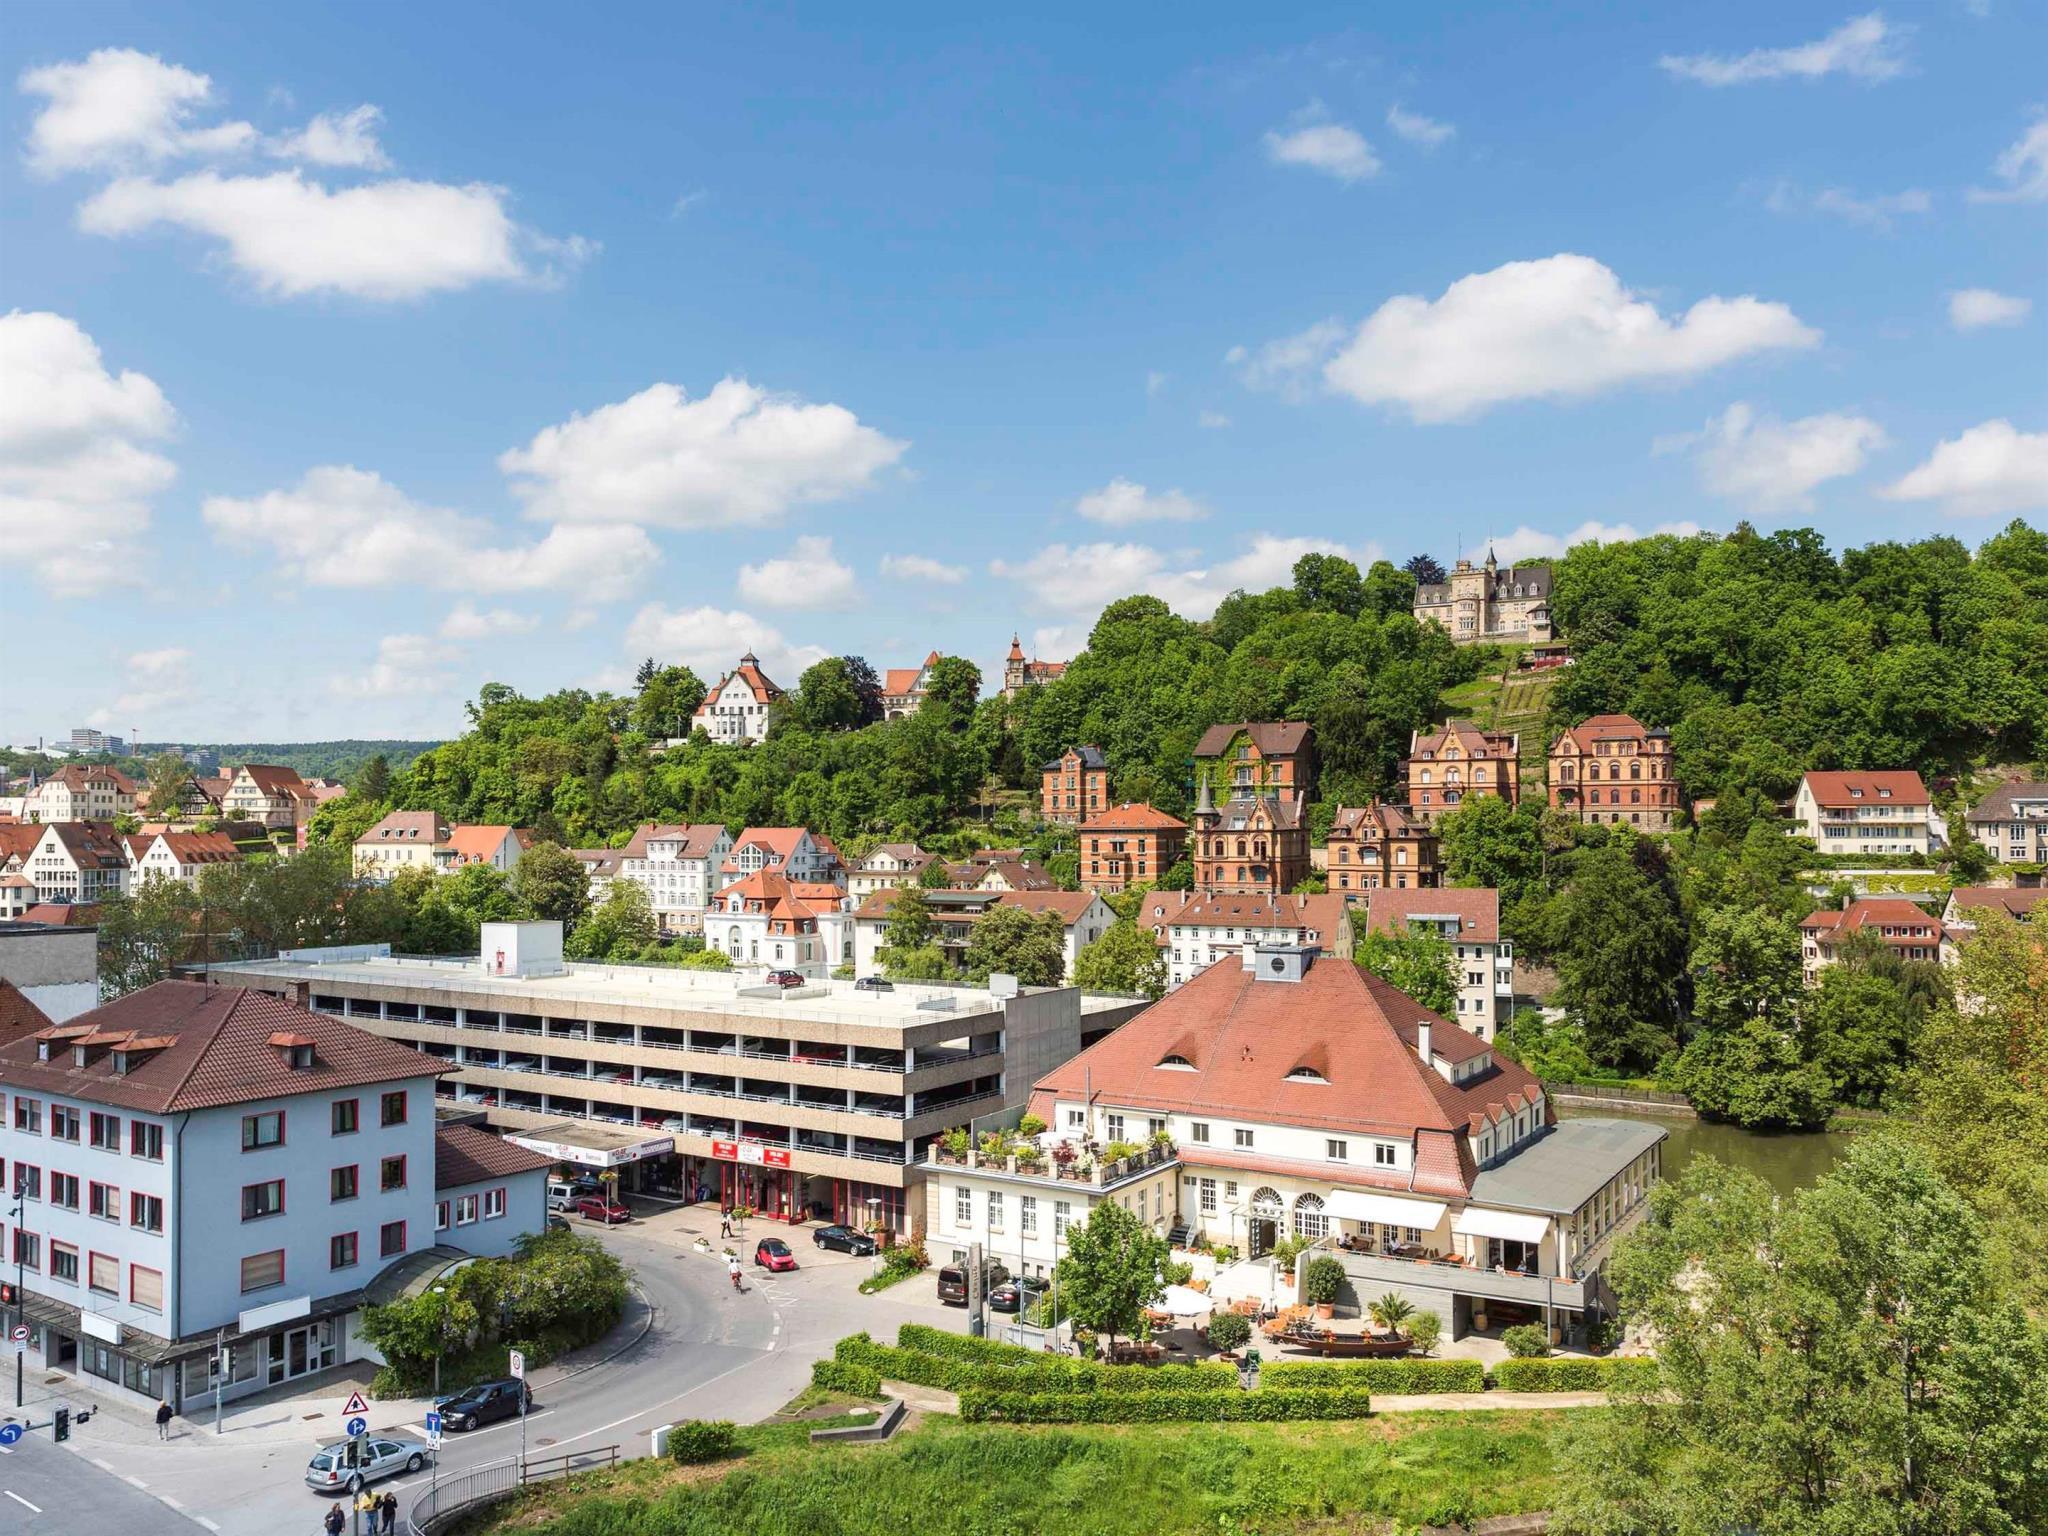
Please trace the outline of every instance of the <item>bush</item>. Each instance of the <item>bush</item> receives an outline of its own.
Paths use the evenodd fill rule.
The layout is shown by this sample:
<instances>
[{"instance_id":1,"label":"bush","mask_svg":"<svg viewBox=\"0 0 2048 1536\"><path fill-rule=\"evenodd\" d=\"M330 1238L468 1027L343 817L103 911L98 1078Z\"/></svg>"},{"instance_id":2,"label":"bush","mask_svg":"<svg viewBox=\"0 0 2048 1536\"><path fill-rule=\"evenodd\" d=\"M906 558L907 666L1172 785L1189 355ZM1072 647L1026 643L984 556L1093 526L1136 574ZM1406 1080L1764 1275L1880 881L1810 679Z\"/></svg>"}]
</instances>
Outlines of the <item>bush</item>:
<instances>
[{"instance_id":1,"label":"bush","mask_svg":"<svg viewBox=\"0 0 2048 1536\"><path fill-rule=\"evenodd\" d=\"M1262 1389L1279 1388L1290 1390L1313 1388L1332 1389L1358 1387L1385 1394L1419 1394L1478 1392L1486 1389L1485 1365L1475 1360L1392 1359L1355 1361L1280 1360L1262 1367Z\"/></svg>"},{"instance_id":2,"label":"bush","mask_svg":"<svg viewBox=\"0 0 2048 1536\"><path fill-rule=\"evenodd\" d=\"M1502 1391L1546 1392L1655 1390L1662 1382L1657 1362L1651 1357L1619 1357L1597 1358L1552 1357L1511 1359L1497 1364L1492 1371L1493 1386Z\"/></svg>"},{"instance_id":3,"label":"bush","mask_svg":"<svg viewBox=\"0 0 2048 1536\"><path fill-rule=\"evenodd\" d=\"M669 1430L666 1443L669 1456L678 1463L697 1464L726 1459L738 1454L739 1450L735 1424L730 1421L699 1421L680 1423Z\"/></svg>"},{"instance_id":4,"label":"bush","mask_svg":"<svg viewBox=\"0 0 2048 1536\"><path fill-rule=\"evenodd\" d=\"M1407 1331L1418 1354L1428 1356L1433 1352L1439 1340L1442 1327L1442 1317L1435 1312L1423 1311L1414 1315L1407 1323Z\"/></svg>"},{"instance_id":5,"label":"bush","mask_svg":"<svg viewBox=\"0 0 2048 1536\"><path fill-rule=\"evenodd\" d=\"M1334 1305L1346 1278L1346 1272L1341 1261L1333 1256L1325 1254L1312 1259L1305 1268L1302 1281L1303 1301L1318 1305Z\"/></svg>"},{"instance_id":6,"label":"bush","mask_svg":"<svg viewBox=\"0 0 2048 1536\"><path fill-rule=\"evenodd\" d=\"M1209 1344L1220 1351L1233 1351L1245 1345L1251 1337L1251 1324L1248 1318L1233 1312L1223 1312L1212 1316L1206 1331Z\"/></svg>"},{"instance_id":7,"label":"bush","mask_svg":"<svg viewBox=\"0 0 2048 1536\"><path fill-rule=\"evenodd\" d=\"M898 1326L896 1347L971 1362L1017 1365L1038 1363L1046 1358L1042 1351L989 1338L962 1335L926 1325L907 1323Z\"/></svg>"},{"instance_id":8,"label":"bush","mask_svg":"<svg viewBox=\"0 0 2048 1536\"><path fill-rule=\"evenodd\" d=\"M1361 1419L1370 1415L1370 1394L1362 1389L1317 1389L1221 1393L1207 1392L1054 1393L1003 1392L978 1389L961 1393L961 1417L965 1422L1064 1423L1272 1422Z\"/></svg>"},{"instance_id":9,"label":"bush","mask_svg":"<svg viewBox=\"0 0 2048 1536\"><path fill-rule=\"evenodd\" d=\"M1547 1357L1551 1351L1547 1329L1535 1324L1523 1324L1506 1328L1502 1335L1502 1342L1512 1356L1518 1359L1526 1359Z\"/></svg>"},{"instance_id":10,"label":"bush","mask_svg":"<svg viewBox=\"0 0 2048 1536\"><path fill-rule=\"evenodd\" d=\"M1208 1393L1236 1390L1236 1370L1222 1363L1156 1366L1111 1366L1090 1361L1052 1358L1037 1351L905 1325L905 1332L914 1338L942 1337L947 1354L877 1344L864 1333L839 1340L834 1353L836 1361L874 1371L879 1378L898 1380L958 1393L974 1390L1035 1394L1133 1393L1176 1392ZM997 1354L979 1354L983 1350L1001 1351Z\"/></svg>"},{"instance_id":11,"label":"bush","mask_svg":"<svg viewBox=\"0 0 2048 1536\"><path fill-rule=\"evenodd\" d=\"M834 1391L861 1398L873 1398L881 1395L880 1376L873 1368L836 1359L825 1359L814 1362L812 1369L812 1384L819 1389Z\"/></svg>"}]
</instances>

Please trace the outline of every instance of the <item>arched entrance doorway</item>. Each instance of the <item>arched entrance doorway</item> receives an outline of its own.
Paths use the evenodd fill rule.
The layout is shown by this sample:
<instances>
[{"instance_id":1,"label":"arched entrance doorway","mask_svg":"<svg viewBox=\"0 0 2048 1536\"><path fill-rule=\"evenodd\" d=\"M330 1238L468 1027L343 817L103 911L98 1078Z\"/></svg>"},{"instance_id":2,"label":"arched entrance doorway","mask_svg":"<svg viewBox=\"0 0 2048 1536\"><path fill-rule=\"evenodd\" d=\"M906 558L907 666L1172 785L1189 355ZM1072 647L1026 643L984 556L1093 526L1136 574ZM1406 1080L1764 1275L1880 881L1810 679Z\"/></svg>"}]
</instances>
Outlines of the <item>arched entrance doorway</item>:
<instances>
[{"instance_id":1,"label":"arched entrance doorway","mask_svg":"<svg viewBox=\"0 0 2048 1536\"><path fill-rule=\"evenodd\" d=\"M1285 1206L1277 1192L1269 1187L1261 1187L1253 1192L1248 1209L1247 1256L1256 1259L1270 1251L1277 1241L1285 1222Z\"/></svg>"}]
</instances>

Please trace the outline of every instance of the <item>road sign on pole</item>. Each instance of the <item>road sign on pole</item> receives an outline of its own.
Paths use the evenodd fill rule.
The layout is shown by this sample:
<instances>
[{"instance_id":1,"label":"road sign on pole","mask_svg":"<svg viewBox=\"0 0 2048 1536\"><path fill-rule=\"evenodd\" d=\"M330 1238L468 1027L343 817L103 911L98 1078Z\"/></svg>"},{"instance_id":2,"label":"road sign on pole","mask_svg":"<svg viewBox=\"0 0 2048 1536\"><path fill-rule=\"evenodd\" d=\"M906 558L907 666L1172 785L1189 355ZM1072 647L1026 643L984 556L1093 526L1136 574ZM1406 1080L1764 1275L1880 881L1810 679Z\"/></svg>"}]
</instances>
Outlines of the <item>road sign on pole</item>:
<instances>
[{"instance_id":1,"label":"road sign on pole","mask_svg":"<svg viewBox=\"0 0 2048 1536\"><path fill-rule=\"evenodd\" d=\"M18 1324L11 1331L11 1340L17 1344L24 1344L29 1340L30 1332L27 1326Z\"/></svg>"},{"instance_id":2,"label":"road sign on pole","mask_svg":"<svg viewBox=\"0 0 2048 1536\"><path fill-rule=\"evenodd\" d=\"M351 1393L343 1410L344 1415L350 1417L367 1414L369 1405L363 1394L359 1390Z\"/></svg>"},{"instance_id":3,"label":"road sign on pole","mask_svg":"<svg viewBox=\"0 0 2048 1536\"><path fill-rule=\"evenodd\" d=\"M523 1381L525 1370L525 1358L522 1350L512 1348L509 1352L509 1369L512 1377Z\"/></svg>"},{"instance_id":4,"label":"road sign on pole","mask_svg":"<svg viewBox=\"0 0 2048 1536\"><path fill-rule=\"evenodd\" d=\"M17 1422L10 1422L0 1426L0 1446L11 1446L20 1440L23 1436L25 1429L23 1425Z\"/></svg>"},{"instance_id":5,"label":"road sign on pole","mask_svg":"<svg viewBox=\"0 0 2048 1536\"><path fill-rule=\"evenodd\" d=\"M431 1445L439 1445L443 1430L443 1419L440 1411L430 1411L424 1417L424 1426Z\"/></svg>"},{"instance_id":6,"label":"road sign on pole","mask_svg":"<svg viewBox=\"0 0 2048 1536\"><path fill-rule=\"evenodd\" d=\"M367 1431L367 1422L366 1418L358 1416L349 1419L344 1427L346 1432L351 1438L363 1436Z\"/></svg>"}]
</instances>

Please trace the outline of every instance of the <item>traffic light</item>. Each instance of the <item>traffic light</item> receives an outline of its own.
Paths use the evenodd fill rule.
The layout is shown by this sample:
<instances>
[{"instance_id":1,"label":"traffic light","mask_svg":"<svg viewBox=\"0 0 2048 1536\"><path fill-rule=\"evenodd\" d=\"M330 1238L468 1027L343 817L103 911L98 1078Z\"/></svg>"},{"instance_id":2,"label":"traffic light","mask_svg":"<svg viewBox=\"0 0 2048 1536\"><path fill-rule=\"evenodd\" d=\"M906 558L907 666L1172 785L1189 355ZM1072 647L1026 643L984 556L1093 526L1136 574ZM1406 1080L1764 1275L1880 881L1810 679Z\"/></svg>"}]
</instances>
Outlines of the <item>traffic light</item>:
<instances>
[{"instance_id":1,"label":"traffic light","mask_svg":"<svg viewBox=\"0 0 2048 1536\"><path fill-rule=\"evenodd\" d=\"M67 1441L70 1435L71 1415L69 1408L59 1407L54 1410L53 1426L54 1440L58 1442Z\"/></svg>"},{"instance_id":2,"label":"traffic light","mask_svg":"<svg viewBox=\"0 0 2048 1536\"><path fill-rule=\"evenodd\" d=\"M13 1306L16 1302L16 1286L12 1283L0 1282L0 1305Z\"/></svg>"}]
</instances>

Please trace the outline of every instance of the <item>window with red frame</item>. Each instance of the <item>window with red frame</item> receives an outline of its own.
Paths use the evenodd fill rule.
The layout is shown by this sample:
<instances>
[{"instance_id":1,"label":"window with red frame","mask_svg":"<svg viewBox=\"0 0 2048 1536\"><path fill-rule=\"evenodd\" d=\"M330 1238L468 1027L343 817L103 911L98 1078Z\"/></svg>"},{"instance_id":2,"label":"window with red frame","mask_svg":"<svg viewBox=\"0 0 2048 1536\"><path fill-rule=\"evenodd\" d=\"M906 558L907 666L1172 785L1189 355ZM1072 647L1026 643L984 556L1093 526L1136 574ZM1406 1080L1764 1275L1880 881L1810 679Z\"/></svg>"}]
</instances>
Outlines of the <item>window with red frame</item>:
<instances>
[{"instance_id":1,"label":"window with red frame","mask_svg":"<svg viewBox=\"0 0 2048 1536\"><path fill-rule=\"evenodd\" d=\"M76 1284L79 1278L79 1251L75 1245L54 1240L50 1243L50 1279L54 1281Z\"/></svg>"},{"instance_id":2,"label":"window with red frame","mask_svg":"<svg viewBox=\"0 0 2048 1536\"><path fill-rule=\"evenodd\" d=\"M282 1214L284 1210L285 1188L284 1181L280 1179L245 1186L242 1191L241 1219L245 1222Z\"/></svg>"},{"instance_id":3,"label":"window with red frame","mask_svg":"<svg viewBox=\"0 0 2048 1536\"><path fill-rule=\"evenodd\" d=\"M41 1271L41 1240L38 1235L17 1229L14 1235L14 1255L17 1266L25 1269Z\"/></svg>"},{"instance_id":4,"label":"window with red frame","mask_svg":"<svg viewBox=\"0 0 2048 1536\"><path fill-rule=\"evenodd\" d=\"M164 1278L161 1271L144 1266L130 1264L130 1300L133 1305L146 1310L161 1313L164 1308Z\"/></svg>"},{"instance_id":5,"label":"window with red frame","mask_svg":"<svg viewBox=\"0 0 2048 1536\"><path fill-rule=\"evenodd\" d=\"M121 1122L120 1117L93 1111L89 1116L89 1140L91 1145L98 1149L118 1153L120 1149L120 1136Z\"/></svg>"},{"instance_id":6,"label":"window with red frame","mask_svg":"<svg viewBox=\"0 0 2048 1536\"><path fill-rule=\"evenodd\" d=\"M88 1288L94 1292L118 1298L120 1291L120 1267L118 1258L113 1255L94 1252L89 1256Z\"/></svg>"},{"instance_id":7,"label":"window with red frame","mask_svg":"<svg viewBox=\"0 0 2048 1536\"><path fill-rule=\"evenodd\" d=\"M80 1207L80 1181L76 1176L53 1170L50 1174L50 1201L52 1205L74 1211Z\"/></svg>"},{"instance_id":8,"label":"window with red frame","mask_svg":"<svg viewBox=\"0 0 2048 1536\"><path fill-rule=\"evenodd\" d=\"M245 1257L241 1262L241 1291L246 1293L282 1284L285 1277L285 1252L281 1249Z\"/></svg>"},{"instance_id":9,"label":"window with red frame","mask_svg":"<svg viewBox=\"0 0 2048 1536\"><path fill-rule=\"evenodd\" d=\"M33 1165L17 1162L14 1174L15 1183L13 1187L24 1197L30 1199L42 1199L42 1183L41 1170Z\"/></svg>"},{"instance_id":10,"label":"window with red frame","mask_svg":"<svg viewBox=\"0 0 2048 1536\"><path fill-rule=\"evenodd\" d=\"M389 1258L401 1255L406 1251L407 1231L407 1223L402 1220L384 1224L380 1230L380 1252L382 1257Z\"/></svg>"},{"instance_id":11,"label":"window with red frame","mask_svg":"<svg viewBox=\"0 0 2048 1536\"><path fill-rule=\"evenodd\" d=\"M243 1151L261 1150L283 1145L285 1138L285 1116L283 1110L243 1116L241 1124L241 1143Z\"/></svg>"},{"instance_id":12,"label":"window with red frame","mask_svg":"<svg viewBox=\"0 0 2048 1536\"><path fill-rule=\"evenodd\" d=\"M140 1230L157 1233L163 1231L163 1203L160 1197L132 1191L130 1202L130 1225Z\"/></svg>"},{"instance_id":13,"label":"window with red frame","mask_svg":"<svg viewBox=\"0 0 2048 1536\"><path fill-rule=\"evenodd\" d=\"M353 1098L333 1101L331 1105L331 1135L352 1134L359 1130L359 1101Z\"/></svg>"},{"instance_id":14,"label":"window with red frame","mask_svg":"<svg viewBox=\"0 0 2048 1536\"><path fill-rule=\"evenodd\" d=\"M163 1157L163 1126L138 1120L131 1120L130 1125L130 1155L152 1161L161 1161Z\"/></svg>"},{"instance_id":15,"label":"window with red frame","mask_svg":"<svg viewBox=\"0 0 2048 1536\"><path fill-rule=\"evenodd\" d=\"M53 1103L49 1112L50 1134L53 1139L74 1143L80 1140L81 1130L81 1118L78 1110L71 1106Z\"/></svg>"},{"instance_id":16,"label":"window with red frame","mask_svg":"<svg viewBox=\"0 0 2048 1536\"><path fill-rule=\"evenodd\" d=\"M356 1198L359 1193L359 1172L357 1164L333 1168L330 1172L330 1202L338 1202Z\"/></svg>"},{"instance_id":17,"label":"window with red frame","mask_svg":"<svg viewBox=\"0 0 2048 1536\"><path fill-rule=\"evenodd\" d=\"M330 1268L337 1270L354 1266L358 1261L358 1234L354 1232L333 1235L330 1241Z\"/></svg>"},{"instance_id":18,"label":"window with red frame","mask_svg":"<svg viewBox=\"0 0 2048 1536\"><path fill-rule=\"evenodd\" d=\"M120 1190L116 1187L92 1181L88 1186L88 1211L90 1215L103 1220L119 1222L121 1209Z\"/></svg>"},{"instance_id":19,"label":"window with red frame","mask_svg":"<svg viewBox=\"0 0 2048 1536\"><path fill-rule=\"evenodd\" d=\"M408 1114L407 1095L402 1089L383 1093L380 1097L380 1125L388 1127L406 1123Z\"/></svg>"},{"instance_id":20,"label":"window with red frame","mask_svg":"<svg viewBox=\"0 0 2048 1536\"><path fill-rule=\"evenodd\" d=\"M382 1158L380 1165L380 1192L390 1192L404 1189L406 1185L406 1157L401 1155Z\"/></svg>"},{"instance_id":21,"label":"window with red frame","mask_svg":"<svg viewBox=\"0 0 2048 1536\"><path fill-rule=\"evenodd\" d=\"M15 1130L29 1134L41 1134L43 1122L41 1101L16 1094L14 1101L13 1123Z\"/></svg>"}]
</instances>

